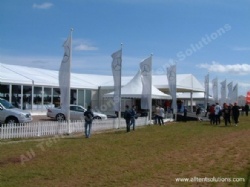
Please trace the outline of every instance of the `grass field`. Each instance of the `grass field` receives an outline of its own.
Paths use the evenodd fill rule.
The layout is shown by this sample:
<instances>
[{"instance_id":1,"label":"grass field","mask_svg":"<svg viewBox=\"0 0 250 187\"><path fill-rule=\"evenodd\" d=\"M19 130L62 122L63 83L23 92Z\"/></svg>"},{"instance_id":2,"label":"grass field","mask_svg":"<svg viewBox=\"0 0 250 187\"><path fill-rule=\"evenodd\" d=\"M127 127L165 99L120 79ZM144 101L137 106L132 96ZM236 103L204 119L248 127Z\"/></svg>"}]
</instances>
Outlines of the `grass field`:
<instances>
[{"instance_id":1,"label":"grass field","mask_svg":"<svg viewBox=\"0 0 250 187\"><path fill-rule=\"evenodd\" d=\"M109 132L93 134L91 138L87 139L81 134L69 136L59 136L42 139L28 139L27 141L13 140L12 141L0 140L0 186L8 187L23 186L27 187L40 186L106 186L110 187L131 186L164 186L168 187L175 186L229 186L246 187L250 186L250 117L241 116L239 126L231 126L225 127L224 124L217 126L210 125L209 122L197 122L197 121L170 123L164 126L151 125L139 128L127 134L124 129ZM187 178L187 180L193 180L193 182L177 182L176 178ZM205 176L211 182L197 182L197 180L204 180Z\"/></svg>"}]
</instances>

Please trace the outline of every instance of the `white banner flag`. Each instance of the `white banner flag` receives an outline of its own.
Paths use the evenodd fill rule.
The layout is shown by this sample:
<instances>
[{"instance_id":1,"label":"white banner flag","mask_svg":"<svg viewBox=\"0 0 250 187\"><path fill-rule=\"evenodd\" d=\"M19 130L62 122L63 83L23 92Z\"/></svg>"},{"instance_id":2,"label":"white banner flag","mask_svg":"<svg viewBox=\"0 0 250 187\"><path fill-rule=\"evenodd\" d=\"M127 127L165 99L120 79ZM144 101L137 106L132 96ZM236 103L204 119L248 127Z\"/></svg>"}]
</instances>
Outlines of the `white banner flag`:
<instances>
[{"instance_id":1,"label":"white banner flag","mask_svg":"<svg viewBox=\"0 0 250 187\"><path fill-rule=\"evenodd\" d=\"M71 58L71 35L70 35L63 45L64 49L64 55L61 64L59 72L59 78L60 96L60 102L61 108L67 119L68 119L70 100L70 76Z\"/></svg>"},{"instance_id":2,"label":"white banner flag","mask_svg":"<svg viewBox=\"0 0 250 187\"><path fill-rule=\"evenodd\" d=\"M238 102L238 84L236 84L233 88L232 93L232 97L231 102Z\"/></svg>"},{"instance_id":3,"label":"white banner flag","mask_svg":"<svg viewBox=\"0 0 250 187\"><path fill-rule=\"evenodd\" d=\"M176 65L171 65L171 66L167 68L167 75L169 88L170 94L172 97L172 108L174 111L175 114L177 111L177 107L176 92Z\"/></svg>"},{"instance_id":4,"label":"white banner flag","mask_svg":"<svg viewBox=\"0 0 250 187\"><path fill-rule=\"evenodd\" d=\"M233 86L233 82L231 82L227 85L228 91L228 102L231 103L232 97Z\"/></svg>"},{"instance_id":5,"label":"white banner flag","mask_svg":"<svg viewBox=\"0 0 250 187\"><path fill-rule=\"evenodd\" d=\"M221 85L221 104L226 103L226 80L225 80L220 83Z\"/></svg>"},{"instance_id":6,"label":"white banner flag","mask_svg":"<svg viewBox=\"0 0 250 187\"><path fill-rule=\"evenodd\" d=\"M205 95L206 103L208 103L209 99L209 75L208 73L205 77Z\"/></svg>"},{"instance_id":7,"label":"white banner flag","mask_svg":"<svg viewBox=\"0 0 250 187\"><path fill-rule=\"evenodd\" d=\"M140 65L141 77L142 85L143 89L142 87L141 105L141 109L151 109L151 104L152 80L152 56L150 56L150 57L141 62Z\"/></svg>"},{"instance_id":8,"label":"white banner flag","mask_svg":"<svg viewBox=\"0 0 250 187\"><path fill-rule=\"evenodd\" d=\"M212 85L213 97L215 102L218 102L218 78L216 78L212 80Z\"/></svg>"},{"instance_id":9,"label":"white banner flag","mask_svg":"<svg viewBox=\"0 0 250 187\"><path fill-rule=\"evenodd\" d=\"M113 99L114 103L114 110L118 112L119 110L120 112L121 100L121 77L122 59L122 48L111 55L113 59L112 62L112 66L111 64L113 76L114 82L114 95Z\"/></svg>"}]
</instances>

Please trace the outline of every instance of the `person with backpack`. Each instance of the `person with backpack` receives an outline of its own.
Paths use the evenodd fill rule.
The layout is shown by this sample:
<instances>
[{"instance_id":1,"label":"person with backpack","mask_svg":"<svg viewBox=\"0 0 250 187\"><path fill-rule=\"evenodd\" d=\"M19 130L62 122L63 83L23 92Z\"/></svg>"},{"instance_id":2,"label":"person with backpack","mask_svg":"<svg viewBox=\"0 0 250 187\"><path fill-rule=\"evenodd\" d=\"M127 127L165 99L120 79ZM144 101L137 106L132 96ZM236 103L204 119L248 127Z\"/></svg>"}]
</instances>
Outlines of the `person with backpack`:
<instances>
[{"instance_id":1,"label":"person with backpack","mask_svg":"<svg viewBox=\"0 0 250 187\"><path fill-rule=\"evenodd\" d=\"M84 112L85 126L85 137L88 138L90 137L91 133L92 123L94 115L91 109L91 106L88 106L87 110Z\"/></svg>"},{"instance_id":2,"label":"person with backpack","mask_svg":"<svg viewBox=\"0 0 250 187\"><path fill-rule=\"evenodd\" d=\"M125 106L124 118L126 122L126 128L127 132L130 132L131 118L131 112L128 105Z\"/></svg>"}]
</instances>

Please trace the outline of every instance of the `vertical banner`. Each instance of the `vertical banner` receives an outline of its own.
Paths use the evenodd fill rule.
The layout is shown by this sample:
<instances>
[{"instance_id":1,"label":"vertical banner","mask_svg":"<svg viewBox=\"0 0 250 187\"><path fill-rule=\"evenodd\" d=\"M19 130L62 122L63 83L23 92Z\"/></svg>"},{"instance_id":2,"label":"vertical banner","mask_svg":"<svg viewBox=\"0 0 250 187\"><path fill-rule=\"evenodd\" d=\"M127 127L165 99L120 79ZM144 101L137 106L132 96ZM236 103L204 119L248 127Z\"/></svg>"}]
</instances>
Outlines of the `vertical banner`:
<instances>
[{"instance_id":1,"label":"vertical banner","mask_svg":"<svg viewBox=\"0 0 250 187\"><path fill-rule=\"evenodd\" d=\"M170 94L172 97L172 108L175 114L177 111L177 107L176 92L176 65L171 65L171 66L167 68L167 75L169 88Z\"/></svg>"},{"instance_id":2,"label":"vertical banner","mask_svg":"<svg viewBox=\"0 0 250 187\"><path fill-rule=\"evenodd\" d=\"M111 55L113 60L112 59L112 64L111 64L113 76L114 82L114 95L113 99L114 103L114 109L117 113L118 112L121 110L121 78L122 60L122 48Z\"/></svg>"},{"instance_id":3,"label":"vertical banner","mask_svg":"<svg viewBox=\"0 0 250 187\"><path fill-rule=\"evenodd\" d=\"M209 75L208 73L205 77L205 107L207 107L207 103L209 102Z\"/></svg>"},{"instance_id":4,"label":"vertical banner","mask_svg":"<svg viewBox=\"0 0 250 187\"><path fill-rule=\"evenodd\" d=\"M233 86L233 82L231 82L227 85L228 91L228 103L231 103L232 101L232 96Z\"/></svg>"},{"instance_id":5,"label":"vertical banner","mask_svg":"<svg viewBox=\"0 0 250 187\"><path fill-rule=\"evenodd\" d=\"M152 106L151 105L152 80L152 56L150 56L150 57L141 62L140 65L141 76L142 86L141 104L141 109L148 109L150 110Z\"/></svg>"},{"instance_id":6,"label":"vertical banner","mask_svg":"<svg viewBox=\"0 0 250 187\"><path fill-rule=\"evenodd\" d=\"M238 102L238 84L237 84L233 87L232 94L232 98L231 102Z\"/></svg>"},{"instance_id":7,"label":"vertical banner","mask_svg":"<svg viewBox=\"0 0 250 187\"><path fill-rule=\"evenodd\" d=\"M220 83L221 85L221 107L223 103L226 103L226 80L225 80Z\"/></svg>"},{"instance_id":8,"label":"vertical banner","mask_svg":"<svg viewBox=\"0 0 250 187\"><path fill-rule=\"evenodd\" d=\"M212 85L213 97L215 102L218 102L218 78L216 78L212 80Z\"/></svg>"},{"instance_id":9,"label":"vertical banner","mask_svg":"<svg viewBox=\"0 0 250 187\"><path fill-rule=\"evenodd\" d=\"M60 103L62 111L66 116L67 120L71 119L70 118L69 106L70 104L70 86L71 62L71 33L70 35L64 43L63 45L64 49L64 54L59 71L59 78L60 96Z\"/></svg>"}]
</instances>

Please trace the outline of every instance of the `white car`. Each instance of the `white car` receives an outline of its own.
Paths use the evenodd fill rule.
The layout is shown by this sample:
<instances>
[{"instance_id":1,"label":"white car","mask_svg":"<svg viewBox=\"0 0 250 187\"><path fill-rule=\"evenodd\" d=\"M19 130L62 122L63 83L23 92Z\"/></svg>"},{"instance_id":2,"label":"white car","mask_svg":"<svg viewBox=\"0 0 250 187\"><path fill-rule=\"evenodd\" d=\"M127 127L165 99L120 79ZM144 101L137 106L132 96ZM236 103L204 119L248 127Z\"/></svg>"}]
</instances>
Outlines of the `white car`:
<instances>
[{"instance_id":1,"label":"white car","mask_svg":"<svg viewBox=\"0 0 250 187\"><path fill-rule=\"evenodd\" d=\"M10 103L7 100L0 98L0 124L10 124L23 123L27 123L32 121L33 120L31 115L30 113L23 110L19 109L15 107Z\"/></svg>"},{"instance_id":2,"label":"white car","mask_svg":"<svg viewBox=\"0 0 250 187\"><path fill-rule=\"evenodd\" d=\"M80 105L70 105L70 119L73 120L82 120L84 119L84 115L83 115L86 110L85 108ZM66 118L66 114L62 112L61 107L56 107L58 108L48 108L47 111L47 117L53 118L57 120L58 121L64 121ZM94 116L94 119L107 119L107 115L101 113L95 112L93 112Z\"/></svg>"}]
</instances>

